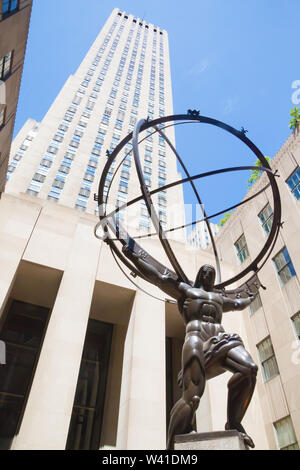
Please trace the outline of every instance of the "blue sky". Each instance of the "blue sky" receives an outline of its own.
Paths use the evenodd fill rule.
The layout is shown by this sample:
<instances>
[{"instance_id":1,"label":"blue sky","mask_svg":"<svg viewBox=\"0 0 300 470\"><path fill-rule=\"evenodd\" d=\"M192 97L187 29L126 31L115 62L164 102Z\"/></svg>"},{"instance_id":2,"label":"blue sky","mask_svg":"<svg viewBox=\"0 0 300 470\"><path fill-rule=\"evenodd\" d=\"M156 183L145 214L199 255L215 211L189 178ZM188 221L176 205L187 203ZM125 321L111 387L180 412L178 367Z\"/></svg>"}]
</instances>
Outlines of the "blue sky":
<instances>
[{"instance_id":1,"label":"blue sky","mask_svg":"<svg viewBox=\"0 0 300 470\"><path fill-rule=\"evenodd\" d=\"M42 119L66 80L77 68L114 7L119 8L166 29L169 35L174 107L175 114L185 112L190 108L200 110L202 114L219 119L239 129L243 126L249 131L247 135L266 155L273 157L290 133L288 125L290 109L295 105L292 101L292 82L300 79L299 60L298 55L300 4L299 0L248 0L190 0L183 2L164 0L120 0L114 4L105 0L35 0L33 9L23 77L16 121L15 133L19 131L27 118ZM255 159L233 138L215 129L191 125L176 129L178 149L192 173L234 165L252 165ZM208 213L237 202L246 194L248 173L237 173L214 177L197 183ZM192 202L191 192L185 187L186 202Z\"/></svg>"}]
</instances>

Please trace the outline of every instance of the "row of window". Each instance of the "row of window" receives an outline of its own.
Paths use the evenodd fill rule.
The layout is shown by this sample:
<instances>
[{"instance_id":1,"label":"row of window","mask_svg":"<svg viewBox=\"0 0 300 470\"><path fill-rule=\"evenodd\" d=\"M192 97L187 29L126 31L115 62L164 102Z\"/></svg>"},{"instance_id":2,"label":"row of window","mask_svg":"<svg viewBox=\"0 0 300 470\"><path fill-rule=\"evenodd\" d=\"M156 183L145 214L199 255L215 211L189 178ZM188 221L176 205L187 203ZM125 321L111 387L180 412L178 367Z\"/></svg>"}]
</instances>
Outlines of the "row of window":
<instances>
[{"instance_id":1,"label":"row of window","mask_svg":"<svg viewBox=\"0 0 300 470\"><path fill-rule=\"evenodd\" d=\"M18 11L19 7L19 0L2 0L2 9L1 13L2 15L2 19L4 19L8 16Z\"/></svg>"},{"instance_id":2,"label":"row of window","mask_svg":"<svg viewBox=\"0 0 300 470\"><path fill-rule=\"evenodd\" d=\"M268 382L279 374L279 370L274 350L270 336L268 336L257 345L257 349L260 361L264 381ZM273 424L277 434L279 448L283 450L293 450L299 448L295 436L292 424L289 416ZM300 340L300 312L297 312L291 319L295 334L298 340ZM249 308L252 312L261 307L261 302L259 294Z\"/></svg>"},{"instance_id":3,"label":"row of window","mask_svg":"<svg viewBox=\"0 0 300 470\"><path fill-rule=\"evenodd\" d=\"M123 95L120 106L119 113L121 112L123 116L118 115L116 126L122 127L124 116L124 111L126 108L127 97L133 74L135 63L134 59L135 59L140 38L140 34L137 34L133 49L130 63L127 74ZM147 41L147 32L145 32L143 41L141 57L137 76L135 92L132 105L133 107L131 113L129 132L133 130L133 126L136 121L137 108L139 105L139 100L140 96L139 92L143 74L143 66ZM128 182L130 174L130 170L131 160L128 154L123 163L119 185L117 203L118 207L126 202L127 198L126 196L128 192ZM123 218L124 216L123 210L118 213L118 218ZM110 185L110 180L108 176L106 183L107 191ZM122 70L118 70L121 76ZM131 152L131 147L128 151ZM125 65L125 60L123 65Z\"/></svg>"},{"instance_id":4,"label":"row of window","mask_svg":"<svg viewBox=\"0 0 300 470\"><path fill-rule=\"evenodd\" d=\"M279 374L278 366L275 354L271 340L269 336L257 345L257 347L264 380L266 382L270 380ZM276 433L277 443L280 450L298 450L299 446L296 437L292 421L290 416L286 416L286 417L274 423L274 428ZM291 319L298 339L300 339L300 312L299 312Z\"/></svg>"},{"instance_id":5,"label":"row of window","mask_svg":"<svg viewBox=\"0 0 300 470\"><path fill-rule=\"evenodd\" d=\"M256 346L257 347L262 367L263 375L265 382L271 379L278 374L278 367L273 347L271 341L270 337L268 337ZM296 336L299 341L300 339L300 312L295 313L291 318L292 325ZM253 314L260 308L262 307L261 297L258 293L255 299L249 307L250 313Z\"/></svg>"},{"instance_id":6,"label":"row of window","mask_svg":"<svg viewBox=\"0 0 300 470\"><path fill-rule=\"evenodd\" d=\"M135 63L135 59L137 54L137 40L135 43L135 47L133 51L132 56L128 70L128 73L124 88L130 85L133 73ZM118 72L115 79L114 86L118 87L120 82L121 77L121 73L124 67L125 63L124 52L120 62L120 63ZM138 78L142 77L144 59L145 57L146 46L146 42L144 40L142 51L140 58L140 63L138 73ZM141 88L136 83L136 89L134 97L133 106L138 106L139 93L138 89ZM160 94L161 104L163 104L163 88L160 88ZM149 108L149 116L153 118L153 110ZM117 91L113 91L111 95L114 99ZM127 99L123 97L121 101L127 102ZM154 98L151 94L149 97L150 100ZM150 101L149 107L153 106ZM163 111L160 111L162 116ZM153 77L156 75L152 73ZM131 34L133 31L131 29ZM160 62L163 64L163 61ZM125 109L125 106L122 108Z\"/></svg>"},{"instance_id":7,"label":"row of window","mask_svg":"<svg viewBox=\"0 0 300 470\"><path fill-rule=\"evenodd\" d=\"M143 65L147 43L148 31L145 31L142 46L142 50L135 87L135 93L133 98L130 122L129 131L133 130L133 125L135 124L136 120L137 111L139 104L140 95L139 91L142 81L143 73L144 69ZM128 185L128 181L130 176L130 172L131 160L130 153L132 149L128 145L125 147L126 153L126 157L123 164L119 184L117 200L117 207L127 201ZM140 39L140 35L138 34L135 41L130 63L132 70L128 69L127 78L125 85L129 86L132 78L133 72L135 65L134 60L136 56L139 43ZM123 218L125 213L119 212L118 214L119 218Z\"/></svg>"},{"instance_id":8,"label":"row of window","mask_svg":"<svg viewBox=\"0 0 300 470\"><path fill-rule=\"evenodd\" d=\"M13 55L13 51L9 51L4 57L0 57L0 98L1 98L3 94L5 99L5 85L4 81L9 77L11 72L12 66ZM3 103L6 101L1 102L2 100L0 99L0 129L5 126L6 110L6 105Z\"/></svg>"},{"instance_id":9,"label":"row of window","mask_svg":"<svg viewBox=\"0 0 300 470\"><path fill-rule=\"evenodd\" d=\"M75 158L77 149L79 147L81 139L83 135L82 127L78 125L75 131L66 153L62 161L56 176L52 184L52 186L48 195L48 199L57 202L60 196L61 192L65 185L66 179L71 169L72 164ZM65 129L62 124L59 128L59 131L63 137L63 134L69 129L67 128Z\"/></svg>"},{"instance_id":10,"label":"row of window","mask_svg":"<svg viewBox=\"0 0 300 470\"><path fill-rule=\"evenodd\" d=\"M296 275L294 267L289 255L288 251L285 246L273 259L274 264L282 285L286 284L292 277ZM261 223L262 227L266 234L269 234L272 226L273 220L273 212L271 207L269 203L264 207L264 209L257 215ZM235 243L235 247L237 256L240 262L243 263L249 256L249 251L244 233Z\"/></svg>"},{"instance_id":11,"label":"row of window","mask_svg":"<svg viewBox=\"0 0 300 470\"><path fill-rule=\"evenodd\" d=\"M103 144L106 131L105 127L108 125L113 108L115 99L118 91L118 88L114 85L111 90L109 99L108 99L107 104L102 117L102 124L100 125L98 134L95 141L93 152L87 167L75 206L78 210L85 211L89 197L91 193L91 184L94 179L100 153ZM120 64L115 79L120 80L123 72L131 40L132 40L133 30L132 30L129 35L122 55ZM110 147L111 152L119 142L121 134L116 130L113 135ZM112 177L108 175L105 185L105 192L107 192L111 178ZM120 108L118 118L123 118L125 114ZM120 128L122 128L123 119L118 119Z\"/></svg>"},{"instance_id":12,"label":"row of window","mask_svg":"<svg viewBox=\"0 0 300 470\"><path fill-rule=\"evenodd\" d=\"M69 128L69 120L66 120L66 116L59 126L57 131L50 144L42 159L38 168L32 179L31 183L27 189L27 193L37 196L40 191L54 160L56 154L58 153L59 147L64 138L65 134ZM67 149L66 155L63 161L59 170L61 175L60 180L60 186L63 186L64 182L63 175L69 172L69 167L71 166L67 162L74 158L75 152L73 148L70 143ZM76 108L72 109L73 114L76 112ZM71 114L71 110L69 107L69 111ZM54 193L56 190L54 187ZM50 196L49 199L53 199Z\"/></svg>"},{"instance_id":13,"label":"row of window","mask_svg":"<svg viewBox=\"0 0 300 470\"><path fill-rule=\"evenodd\" d=\"M79 95L85 94L84 88L80 88L73 99L72 104L67 110L63 121L60 125L38 169L33 178L32 182L27 191L28 193L36 195L40 190L42 185L45 180L47 173L53 162L53 156L56 155L59 149L59 144L63 141L65 134L68 130L69 124L73 119L78 107L83 97ZM66 175L70 172L71 166L76 154L76 150L79 146L84 130L88 123L94 104L94 100L98 96L95 92L93 96L92 93L82 114L63 160L48 195L48 199L57 202L59 198L66 181ZM97 56L86 77L86 81L89 81L95 70L102 56L100 53L104 51L117 24L116 21L112 26L101 47L101 50Z\"/></svg>"},{"instance_id":14,"label":"row of window","mask_svg":"<svg viewBox=\"0 0 300 470\"><path fill-rule=\"evenodd\" d=\"M11 72L12 64L13 52L11 51L3 57L1 58L0 59L0 80L4 81L9 75Z\"/></svg>"},{"instance_id":15,"label":"row of window","mask_svg":"<svg viewBox=\"0 0 300 470\"><path fill-rule=\"evenodd\" d=\"M271 230L273 221L273 211L269 203L268 203L258 215L260 221L263 229L266 234L269 234ZM286 181L286 182L296 200L300 199L300 167L298 167L291 175ZM242 235L235 244L237 255L240 262L242 264L249 255L249 252L244 235ZM282 269L282 280L285 284L284 278L286 273L288 273L288 280L290 276L287 269L285 267L286 264L290 262L286 253L282 255L284 257L286 256L287 263L283 263L283 259L282 256L279 260L279 262L284 265L280 268L280 272ZM292 274L293 269L291 267L290 273Z\"/></svg>"},{"instance_id":16,"label":"row of window","mask_svg":"<svg viewBox=\"0 0 300 470\"><path fill-rule=\"evenodd\" d=\"M278 448L281 450L299 450L299 445L295 433L292 421L290 416L286 416L286 417L274 423L274 428L276 432L276 437Z\"/></svg>"},{"instance_id":17,"label":"row of window","mask_svg":"<svg viewBox=\"0 0 300 470\"><path fill-rule=\"evenodd\" d=\"M81 94L85 94L84 88L89 85L92 76L104 50L108 43L110 38L106 37L101 49L95 60L88 72L84 82L73 99L73 103L66 112L65 119L67 124L72 121L78 106L81 102L82 98ZM99 136L95 142L92 156L89 162L79 196L85 200L91 192L90 184L93 180L103 142ZM64 185L66 176L69 172L74 157L74 153L72 159L65 158L54 181L53 185L48 197L57 200ZM34 176L34 180L32 183L36 186L29 188L37 193L45 179L47 170L52 164L52 159L47 156L43 160L43 169L39 169ZM98 95L99 88L95 89L91 94L79 124L84 129L87 124ZM58 151L59 144L64 140L64 130L58 130L47 152L56 155ZM139 88L141 83L143 72L143 66L140 64L139 75L137 79L136 90L133 106L138 105L139 99ZM107 70L110 61L117 46L122 28L120 26L118 37L114 41L104 65ZM83 132L79 130L76 130L69 147L78 148ZM119 192L126 195L128 184L126 178L123 173L120 180ZM108 124L112 109L108 105L103 115L103 123ZM114 136L111 143L110 152L116 146L119 140L120 136ZM111 89L114 96L109 98L108 104L113 107L117 89ZM161 164L160 183L164 185L165 179L164 168ZM136 40L132 58L135 58L140 34L138 34ZM99 84L94 86L100 87L107 71L102 69L102 74ZM124 64L119 64L124 66L127 53L129 49L129 44L126 44L125 56L123 60ZM144 52L146 47L147 33L146 31L143 43ZM115 125L122 128L122 122L119 118ZM132 125L136 122L136 117L131 116ZM128 94L125 89L123 95L123 102L126 98L124 93ZM141 60L143 62L142 54L145 56L142 51ZM123 67L118 72L123 72ZM133 108L132 113L137 113ZM109 36L113 33L111 30ZM86 184L89 179L89 185ZM126 109L126 105L122 107Z\"/></svg>"},{"instance_id":18,"label":"row of window","mask_svg":"<svg viewBox=\"0 0 300 470\"><path fill-rule=\"evenodd\" d=\"M286 284L290 279L296 275L296 273L292 262L290 256L286 247L284 247L273 259L274 265L282 286L283 285ZM235 246L238 258L242 264L249 256L249 252L244 233L238 240L235 244Z\"/></svg>"},{"instance_id":19,"label":"row of window","mask_svg":"<svg viewBox=\"0 0 300 470\"><path fill-rule=\"evenodd\" d=\"M7 180L8 180L17 167L19 163L19 162L23 157L25 153L31 145L33 140L37 134L38 130L38 126L34 126L33 128L28 134L25 139L22 143L17 152L14 156L10 162L8 166L7 176Z\"/></svg>"},{"instance_id":20,"label":"row of window","mask_svg":"<svg viewBox=\"0 0 300 470\"><path fill-rule=\"evenodd\" d=\"M154 37L152 48L152 61L150 73L150 87L149 91L148 110L148 114L151 119L155 118L154 117L154 100L156 85L155 87L156 71L156 60L154 56L156 53L156 45L157 41ZM160 81L159 84L159 117L165 116L163 107L164 105L164 83ZM160 60L160 80L164 78L163 69L163 62L164 61Z\"/></svg>"}]
</instances>

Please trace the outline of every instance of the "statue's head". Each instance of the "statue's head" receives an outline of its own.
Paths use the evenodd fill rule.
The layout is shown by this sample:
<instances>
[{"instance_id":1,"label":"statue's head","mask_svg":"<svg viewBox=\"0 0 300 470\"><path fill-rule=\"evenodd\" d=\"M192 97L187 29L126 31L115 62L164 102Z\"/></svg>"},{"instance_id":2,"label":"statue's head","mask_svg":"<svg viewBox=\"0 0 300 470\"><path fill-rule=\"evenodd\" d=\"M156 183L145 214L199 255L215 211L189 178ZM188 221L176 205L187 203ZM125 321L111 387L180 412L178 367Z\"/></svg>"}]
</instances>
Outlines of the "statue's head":
<instances>
[{"instance_id":1,"label":"statue's head","mask_svg":"<svg viewBox=\"0 0 300 470\"><path fill-rule=\"evenodd\" d=\"M212 290L214 286L216 273L214 267L210 265L207 264L202 266L199 270L195 280L194 287L198 288L202 288L207 291L208 291Z\"/></svg>"}]
</instances>

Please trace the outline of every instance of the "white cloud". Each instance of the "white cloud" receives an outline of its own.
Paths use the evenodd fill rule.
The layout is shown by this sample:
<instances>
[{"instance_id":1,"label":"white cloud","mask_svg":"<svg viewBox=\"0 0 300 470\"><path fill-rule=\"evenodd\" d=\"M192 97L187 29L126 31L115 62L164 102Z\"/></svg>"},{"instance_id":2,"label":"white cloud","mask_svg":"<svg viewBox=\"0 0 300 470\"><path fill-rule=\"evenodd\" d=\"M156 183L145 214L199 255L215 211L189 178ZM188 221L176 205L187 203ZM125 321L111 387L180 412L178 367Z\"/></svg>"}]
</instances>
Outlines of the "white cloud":
<instances>
[{"instance_id":1,"label":"white cloud","mask_svg":"<svg viewBox=\"0 0 300 470\"><path fill-rule=\"evenodd\" d=\"M228 97L225 101L223 111L224 114L229 114L235 109L238 102L238 98L235 96L233 97Z\"/></svg>"},{"instance_id":2,"label":"white cloud","mask_svg":"<svg viewBox=\"0 0 300 470\"><path fill-rule=\"evenodd\" d=\"M188 72L189 75L194 75L196 76L201 74L207 69L209 65L208 61L204 59L201 62L194 64Z\"/></svg>"}]
</instances>

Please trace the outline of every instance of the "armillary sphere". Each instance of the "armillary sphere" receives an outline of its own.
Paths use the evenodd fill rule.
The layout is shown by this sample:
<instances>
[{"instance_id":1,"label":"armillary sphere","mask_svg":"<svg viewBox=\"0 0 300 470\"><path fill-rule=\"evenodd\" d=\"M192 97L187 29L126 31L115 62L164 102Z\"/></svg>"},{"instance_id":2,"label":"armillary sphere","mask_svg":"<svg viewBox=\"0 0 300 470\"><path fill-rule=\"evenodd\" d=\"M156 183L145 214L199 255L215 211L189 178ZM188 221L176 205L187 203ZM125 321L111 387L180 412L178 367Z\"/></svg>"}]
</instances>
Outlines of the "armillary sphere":
<instances>
[{"instance_id":1,"label":"armillary sphere","mask_svg":"<svg viewBox=\"0 0 300 470\"><path fill-rule=\"evenodd\" d=\"M199 111L193 111L189 110L187 114L171 115L150 121L143 119L136 124L134 131L126 136L111 153L107 152L108 158L100 180L97 199L99 208L99 221L95 228L96 237L102 239L110 246L113 256L123 273L133 282L122 269L117 258L128 268L134 277L138 276L145 279L144 275L125 257L117 244L119 242L123 246L130 244L133 251L140 254L149 260L163 273L166 268L143 249L135 240L157 234L161 244L174 270L168 273L176 280L192 284L191 283L179 263L165 234L204 221L211 238L216 267L216 282L215 289L224 290L225 287L237 282L249 275L248 280L243 282L239 287L226 293L238 295L250 290L254 291L261 287L257 275L270 256L277 239L281 224L281 205L279 192L276 180L276 173L273 173L264 155L246 135L247 131L243 128L238 130L218 120L200 115ZM265 191L270 186L273 200L273 221L271 229L263 247L254 260L243 270L238 274L224 281L221 280L220 262L216 245L209 223L210 219L246 203ZM164 132L165 128L190 123L206 124L220 128L238 138L253 152L255 159L261 161L261 167L253 166L242 166L219 169L191 176L178 153ZM203 204L195 186L194 181L205 177L228 172L254 169L265 172L268 179L268 184L254 194L235 205L208 216L203 208ZM164 138L179 162L185 174L184 178L153 190L149 191L145 183L139 154L138 144L150 136L148 135L139 141L140 133L152 127L152 134L157 133ZM152 196L157 193L188 182L190 183L198 202L202 208L203 218L188 224L164 230L154 209ZM132 148L123 159L116 170L114 176L129 153L133 152L135 165L140 185L141 195L110 212L106 213L106 204L114 177L110 182L107 193L103 194L107 176L118 155L124 146L132 140ZM121 224L117 216L119 211L136 203L144 199L146 207L155 229L155 233L131 237ZM98 235L97 230L102 226L102 236ZM169 303L169 300L158 299Z\"/></svg>"}]
</instances>

